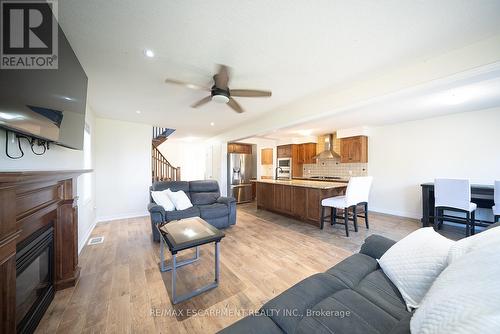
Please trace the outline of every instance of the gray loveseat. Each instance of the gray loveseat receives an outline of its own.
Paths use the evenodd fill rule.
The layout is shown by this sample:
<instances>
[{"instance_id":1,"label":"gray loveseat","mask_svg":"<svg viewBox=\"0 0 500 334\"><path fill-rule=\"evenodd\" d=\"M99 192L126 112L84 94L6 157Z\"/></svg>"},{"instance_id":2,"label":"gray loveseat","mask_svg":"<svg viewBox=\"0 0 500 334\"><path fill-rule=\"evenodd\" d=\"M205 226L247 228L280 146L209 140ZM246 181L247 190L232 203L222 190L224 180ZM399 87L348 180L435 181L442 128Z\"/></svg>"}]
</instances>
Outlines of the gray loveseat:
<instances>
[{"instance_id":1,"label":"gray loveseat","mask_svg":"<svg viewBox=\"0 0 500 334\"><path fill-rule=\"evenodd\" d=\"M209 223L219 229L228 227L236 223L236 202L234 198L230 197L221 197L218 182L213 180L202 180L200 181L168 181L156 182L150 187L150 191L160 191L168 188L172 191L184 191L191 200L193 207L184 210L166 211L154 202L151 197L148 207L151 219L153 238L155 241L159 241L159 235L155 225L160 223L192 217L201 217Z\"/></svg>"},{"instance_id":2,"label":"gray loveseat","mask_svg":"<svg viewBox=\"0 0 500 334\"><path fill-rule=\"evenodd\" d=\"M221 331L220 334L258 334L272 334L291 333L302 334L321 333L378 334L382 333L393 334L410 333L409 325L412 313L407 311L405 303L398 290L383 272L376 261L396 242L378 235L372 235L366 239L359 253L353 255L339 263L324 273L318 273L303 280L268 302L261 308L259 313L244 318Z\"/></svg>"}]
</instances>

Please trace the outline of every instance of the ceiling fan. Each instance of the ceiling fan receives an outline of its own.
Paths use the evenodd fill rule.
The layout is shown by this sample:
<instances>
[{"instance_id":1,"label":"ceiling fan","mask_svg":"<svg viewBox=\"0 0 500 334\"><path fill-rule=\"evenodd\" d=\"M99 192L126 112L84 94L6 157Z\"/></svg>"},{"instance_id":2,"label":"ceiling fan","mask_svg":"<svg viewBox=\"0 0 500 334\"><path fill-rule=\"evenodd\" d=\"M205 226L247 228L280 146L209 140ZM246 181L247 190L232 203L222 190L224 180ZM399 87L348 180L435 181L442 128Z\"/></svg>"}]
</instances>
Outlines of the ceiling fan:
<instances>
[{"instance_id":1,"label":"ceiling fan","mask_svg":"<svg viewBox=\"0 0 500 334\"><path fill-rule=\"evenodd\" d=\"M270 97L273 93L270 91L243 89L229 89L228 85L230 77L230 68L225 65L219 65L217 73L213 77L214 84L211 88L202 86L173 79L166 79L165 82L168 83L180 85L193 89L197 89L209 91L210 95L198 101L191 105L192 108L197 108L211 101L212 100L219 103L225 103L236 112L241 113L245 111L232 97Z\"/></svg>"}]
</instances>

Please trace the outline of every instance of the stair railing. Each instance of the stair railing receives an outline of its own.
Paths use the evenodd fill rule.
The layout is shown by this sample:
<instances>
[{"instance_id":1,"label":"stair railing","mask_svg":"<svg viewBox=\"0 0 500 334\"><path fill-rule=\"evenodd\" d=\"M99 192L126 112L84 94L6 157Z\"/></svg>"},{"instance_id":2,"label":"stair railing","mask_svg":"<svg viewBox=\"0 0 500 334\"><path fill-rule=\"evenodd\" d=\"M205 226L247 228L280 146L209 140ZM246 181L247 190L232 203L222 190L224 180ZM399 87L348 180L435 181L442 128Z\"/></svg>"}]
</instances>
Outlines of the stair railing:
<instances>
[{"instance_id":1,"label":"stair railing","mask_svg":"<svg viewBox=\"0 0 500 334\"><path fill-rule=\"evenodd\" d=\"M163 181L181 181L181 171L180 167L176 167L172 166L169 162L158 149L158 148L152 145L152 182Z\"/></svg>"}]
</instances>

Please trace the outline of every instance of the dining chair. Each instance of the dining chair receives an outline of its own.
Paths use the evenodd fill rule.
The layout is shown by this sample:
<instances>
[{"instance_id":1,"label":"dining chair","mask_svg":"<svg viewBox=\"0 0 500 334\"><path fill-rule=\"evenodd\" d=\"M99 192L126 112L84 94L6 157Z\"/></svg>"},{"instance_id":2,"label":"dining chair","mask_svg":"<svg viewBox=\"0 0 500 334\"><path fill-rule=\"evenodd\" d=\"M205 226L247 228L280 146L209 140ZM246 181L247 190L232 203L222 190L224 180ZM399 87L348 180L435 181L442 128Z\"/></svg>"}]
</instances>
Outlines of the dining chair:
<instances>
[{"instance_id":1,"label":"dining chair","mask_svg":"<svg viewBox=\"0 0 500 334\"><path fill-rule=\"evenodd\" d=\"M471 192L470 181L466 179L457 179L437 178L434 183L435 201L434 224L435 229L441 229L444 220L460 223L465 223L466 227L466 236L468 236L475 233L475 212L477 208L477 204L471 202ZM443 213L446 211L450 211L454 212L465 213L465 219L461 217L446 215Z\"/></svg>"},{"instance_id":2,"label":"dining chair","mask_svg":"<svg viewBox=\"0 0 500 334\"><path fill-rule=\"evenodd\" d=\"M338 223L344 225L345 225L346 236L349 237L349 229L348 224L349 220L353 221L354 228L355 232L358 232L357 218L360 217L365 219L366 228L369 229L368 210L368 200L371 187L373 180L373 176L366 176L362 177L351 177L348 183L345 195L341 196L326 198L321 201L321 220L320 225L323 230L324 224L326 207L331 207L331 225L337 224L337 218L343 218L345 223ZM357 209L361 204L364 208L364 215L359 215ZM337 209L343 210L343 216L337 216ZM349 218L349 210L352 209L352 219Z\"/></svg>"}]
</instances>

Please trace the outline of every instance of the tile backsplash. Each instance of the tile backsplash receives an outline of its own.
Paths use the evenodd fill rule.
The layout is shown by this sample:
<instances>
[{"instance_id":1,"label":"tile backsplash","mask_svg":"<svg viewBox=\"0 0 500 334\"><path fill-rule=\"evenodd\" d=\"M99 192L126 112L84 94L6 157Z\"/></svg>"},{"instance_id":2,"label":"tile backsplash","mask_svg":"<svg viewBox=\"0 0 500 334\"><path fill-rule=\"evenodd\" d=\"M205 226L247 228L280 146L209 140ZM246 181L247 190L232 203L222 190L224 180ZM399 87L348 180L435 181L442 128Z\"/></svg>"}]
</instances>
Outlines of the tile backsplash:
<instances>
[{"instance_id":1,"label":"tile backsplash","mask_svg":"<svg viewBox=\"0 0 500 334\"><path fill-rule=\"evenodd\" d=\"M368 176L368 163L340 163L340 159L329 159L325 160L321 160L314 164L303 164L303 177L316 176L332 176L343 177L347 178L351 176Z\"/></svg>"},{"instance_id":2,"label":"tile backsplash","mask_svg":"<svg viewBox=\"0 0 500 334\"><path fill-rule=\"evenodd\" d=\"M340 158L336 158L317 161L317 164L303 164L303 177L316 176L334 176L346 178L353 176L368 176L368 163L340 163ZM325 149L325 135L318 137L317 150L318 153ZM340 152L340 141L334 133L333 150L336 152Z\"/></svg>"}]
</instances>

